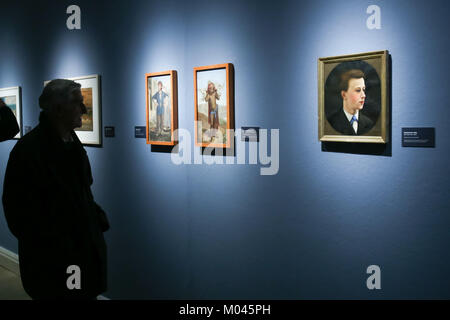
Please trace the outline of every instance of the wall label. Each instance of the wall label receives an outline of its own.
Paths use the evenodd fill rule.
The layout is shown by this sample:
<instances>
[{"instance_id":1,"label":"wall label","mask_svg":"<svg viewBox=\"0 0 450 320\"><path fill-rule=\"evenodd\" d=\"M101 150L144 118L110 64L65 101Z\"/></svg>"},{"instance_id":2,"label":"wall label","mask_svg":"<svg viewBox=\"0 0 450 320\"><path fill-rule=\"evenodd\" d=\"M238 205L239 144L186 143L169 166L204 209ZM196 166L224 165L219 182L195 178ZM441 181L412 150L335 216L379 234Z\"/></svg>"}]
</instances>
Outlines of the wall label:
<instances>
[{"instance_id":1,"label":"wall label","mask_svg":"<svg viewBox=\"0 0 450 320\"><path fill-rule=\"evenodd\" d=\"M144 126L136 126L135 129L135 138L146 138L146 127Z\"/></svg>"},{"instance_id":2,"label":"wall label","mask_svg":"<svg viewBox=\"0 0 450 320\"><path fill-rule=\"evenodd\" d=\"M428 147L435 148L435 128L402 128L402 147Z\"/></svg>"},{"instance_id":3,"label":"wall label","mask_svg":"<svg viewBox=\"0 0 450 320\"><path fill-rule=\"evenodd\" d=\"M105 137L115 137L115 127L113 126L109 126L104 128L104 133Z\"/></svg>"}]
</instances>

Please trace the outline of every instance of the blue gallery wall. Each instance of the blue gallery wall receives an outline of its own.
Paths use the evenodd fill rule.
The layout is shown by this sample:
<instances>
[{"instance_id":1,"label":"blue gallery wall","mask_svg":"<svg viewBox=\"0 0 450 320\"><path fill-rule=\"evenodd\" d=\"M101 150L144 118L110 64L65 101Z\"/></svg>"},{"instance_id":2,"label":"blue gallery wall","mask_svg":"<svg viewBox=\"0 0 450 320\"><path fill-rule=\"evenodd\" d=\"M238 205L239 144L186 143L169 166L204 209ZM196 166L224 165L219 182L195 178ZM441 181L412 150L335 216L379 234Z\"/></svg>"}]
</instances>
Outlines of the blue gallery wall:
<instances>
[{"instance_id":1,"label":"blue gallery wall","mask_svg":"<svg viewBox=\"0 0 450 320\"><path fill-rule=\"evenodd\" d=\"M450 242L449 177L449 93L447 84L449 45L448 1L283 1L231 0L185 1L75 1L82 9L82 31L70 31L65 28L67 1L39 1L2 2L3 17L0 21L0 87L22 86L24 125L36 126L39 112L37 102L44 80L93 74L102 75L103 125L116 127L116 138L104 138L103 148L87 148L94 175L93 189L96 199L108 213L112 227L106 234L109 252L109 290L104 294L110 298L191 299L228 299L450 298L448 246ZM173 165L169 153L153 151L142 139L134 139L134 126L145 125L145 73L175 69L178 73L179 101L179 126L194 133L193 67L231 62L235 68L235 127L250 126L280 129L280 170L276 176L261 176L257 165ZM317 57L388 49L392 57L392 142L386 155L325 152L317 138ZM432 149L401 148L401 128L409 126L436 127L437 147ZM366 267L372 264L380 265L382 272L382 291L369 291L366 287ZM365 9L371 4L380 5L382 12L382 30L367 30ZM0 245L17 253L17 242L7 229L3 213L0 208ZM0 144L0 178L2 182L9 153L15 141Z\"/></svg>"}]
</instances>

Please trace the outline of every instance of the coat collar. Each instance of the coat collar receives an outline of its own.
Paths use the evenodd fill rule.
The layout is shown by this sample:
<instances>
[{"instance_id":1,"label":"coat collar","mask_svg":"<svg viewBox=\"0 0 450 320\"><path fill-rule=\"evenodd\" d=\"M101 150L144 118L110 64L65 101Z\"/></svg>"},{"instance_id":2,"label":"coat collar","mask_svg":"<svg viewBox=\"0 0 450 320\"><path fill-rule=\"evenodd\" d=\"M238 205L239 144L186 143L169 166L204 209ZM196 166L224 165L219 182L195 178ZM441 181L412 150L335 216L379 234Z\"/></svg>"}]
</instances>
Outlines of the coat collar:
<instances>
[{"instance_id":1,"label":"coat collar","mask_svg":"<svg viewBox=\"0 0 450 320\"><path fill-rule=\"evenodd\" d=\"M343 108L341 108L340 113L339 112L341 120L340 121L344 124L345 128L345 134L350 135L356 135L356 134L353 128L350 124L346 115ZM358 124L358 130L359 128L359 122Z\"/></svg>"},{"instance_id":2,"label":"coat collar","mask_svg":"<svg viewBox=\"0 0 450 320\"><path fill-rule=\"evenodd\" d=\"M49 170L60 185L67 187L62 179L60 172L63 162L67 160L64 156L66 151L65 143L61 139L45 113L41 112L39 119L39 125L42 136L40 140L42 153L42 157ZM90 170L85 164L87 156L82 144L73 130L71 133L77 152L79 155L79 161L82 161L83 179L88 186L92 183L91 179Z\"/></svg>"},{"instance_id":3,"label":"coat collar","mask_svg":"<svg viewBox=\"0 0 450 320\"><path fill-rule=\"evenodd\" d=\"M42 111L39 117L39 125L46 138L45 140L53 147L59 149L64 148L64 143L56 131L56 130L51 123L50 120L47 115L43 112ZM76 144L78 148L83 149L80 141L74 131L72 129L71 135L75 144Z\"/></svg>"}]
</instances>

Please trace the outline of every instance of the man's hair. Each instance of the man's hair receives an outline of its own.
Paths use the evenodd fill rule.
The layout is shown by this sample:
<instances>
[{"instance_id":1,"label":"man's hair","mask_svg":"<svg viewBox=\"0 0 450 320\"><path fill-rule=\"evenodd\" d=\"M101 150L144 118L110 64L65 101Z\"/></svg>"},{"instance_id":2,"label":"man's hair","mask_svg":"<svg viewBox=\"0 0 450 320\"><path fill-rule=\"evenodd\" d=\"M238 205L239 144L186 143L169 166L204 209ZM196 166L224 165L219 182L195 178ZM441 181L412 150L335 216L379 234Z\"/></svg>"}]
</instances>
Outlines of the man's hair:
<instances>
[{"instance_id":1,"label":"man's hair","mask_svg":"<svg viewBox=\"0 0 450 320\"><path fill-rule=\"evenodd\" d=\"M39 104L41 109L46 112L52 112L55 106L68 103L70 101L71 95L75 90L80 90L81 85L71 80L61 79L56 79L51 81L45 86L41 95L39 98Z\"/></svg>"},{"instance_id":2,"label":"man's hair","mask_svg":"<svg viewBox=\"0 0 450 320\"><path fill-rule=\"evenodd\" d=\"M364 72L358 69L352 69L343 73L341 76L339 87L340 91L346 91L348 90L349 82L352 79L356 79L365 78L365 76Z\"/></svg>"}]
</instances>

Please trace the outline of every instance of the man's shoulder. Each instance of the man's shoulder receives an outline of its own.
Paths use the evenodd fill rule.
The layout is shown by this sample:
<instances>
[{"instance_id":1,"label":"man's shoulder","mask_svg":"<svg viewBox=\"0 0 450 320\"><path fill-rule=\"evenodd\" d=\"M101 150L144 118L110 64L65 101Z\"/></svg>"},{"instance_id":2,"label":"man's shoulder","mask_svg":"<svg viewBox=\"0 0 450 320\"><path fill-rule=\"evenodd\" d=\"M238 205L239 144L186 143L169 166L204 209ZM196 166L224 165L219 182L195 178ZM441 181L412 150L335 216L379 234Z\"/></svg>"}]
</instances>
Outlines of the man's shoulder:
<instances>
[{"instance_id":1,"label":"man's shoulder","mask_svg":"<svg viewBox=\"0 0 450 320\"><path fill-rule=\"evenodd\" d=\"M19 153L31 153L34 151L38 150L40 137L40 130L41 132L39 125L32 130L21 138L16 144L13 149L12 152Z\"/></svg>"}]
</instances>

